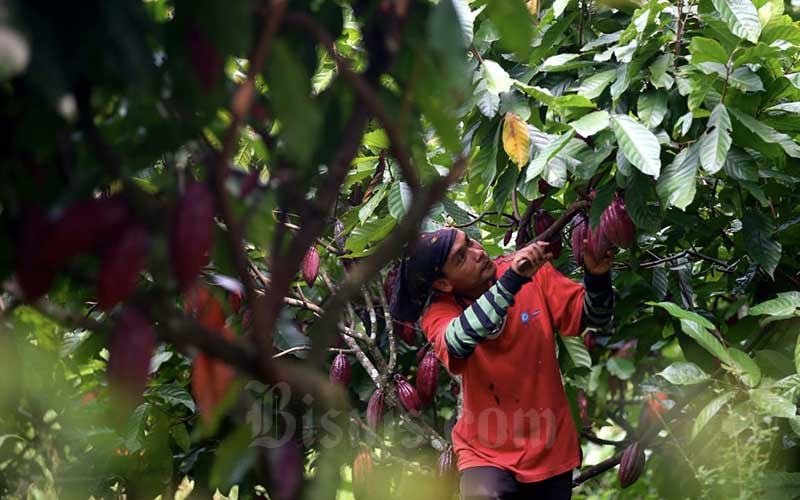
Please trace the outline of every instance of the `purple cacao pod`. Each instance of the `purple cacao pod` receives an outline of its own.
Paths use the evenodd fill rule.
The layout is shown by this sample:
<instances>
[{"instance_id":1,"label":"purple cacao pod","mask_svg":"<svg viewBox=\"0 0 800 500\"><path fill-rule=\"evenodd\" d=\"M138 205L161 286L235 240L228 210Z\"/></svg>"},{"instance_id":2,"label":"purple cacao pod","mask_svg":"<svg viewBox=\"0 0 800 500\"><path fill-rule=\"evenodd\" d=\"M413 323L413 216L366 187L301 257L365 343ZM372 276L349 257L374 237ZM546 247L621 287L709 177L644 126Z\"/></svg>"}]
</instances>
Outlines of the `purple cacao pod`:
<instances>
[{"instance_id":1,"label":"purple cacao pod","mask_svg":"<svg viewBox=\"0 0 800 500\"><path fill-rule=\"evenodd\" d=\"M148 240L148 233L141 225L130 225L123 231L122 235L109 246L104 252L98 277L97 287L98 305L102 310L108 310L120 302L125 300L135 291L140 272L145 268L147 258Z\"/></svg>"},{"instance_id":2,"label":"purple cacao pod","mask_svg":"<svg viewBox=\"0 0 800 500\"><path fill-rule=\"evenodd\" d=\"M583 341L587 351L591 351L596 347L597 341L594 334L590 331L584 334Z\"/></svg>"},{"instance_id":3,"label":"purple cacao pod","mask_svg":"<svg viewBox=\"0 0 800 500\"><path fill-rule=\"evenodd\" d=\"M40 251L42 243L49 233L51 226L43 209L26 209L21 218L19 233L16 238L17 247L16 254L15 272L17 281L27 302L35 302L50 289L56 274L55 270L49 267L42 262Z\"/></svg>"},{"instance_id":4,"label":"purple cacao pod","mask_svg":"<svg viewBox=\"0 0 800 500\"><path fill-rule=\"evenodd\" d=\"M416 379L416 387L419 398L422 405L427 406L432 403L436 392L439 375L439 364L437 359L432 351L428 351L424 356L418 368Z\"/></svg>"},{"instance_id":5,"label":"purple cacao pod","mask_svg":"<svg viewBox=\"0 0 800 500\"><path fill-rule=\"evenodd\" d=\"M385 395L383 389L377 388L373 393L368 402L366 419L367 417L367 423L373 431L379 427L382 421L385 407Z\"/></svg>"},{"instance_id":6,"label":"purple cacao pod","mask_svg":"<svg viewBox=\"0 0 800 500\"><path fill-rule=\"evenodd\" d=\"M635 240L635 227L627 211L624 200L620 197L616 197L602 214L601 219L600 226L602 233L606 235L607 239L616 246L622 248L630 248L633 244Z\"/></svg>"},{"instance_id":7,"label":"purple cacao pod","mask_svg":"<svg viewBox=\"0 0 800 500\"><path fill-rule=\"evenodd\" d=\"M213 197L205 184L198 182L193 182L187 186L185 191L178 201L174 215L170 237L170 255L172 267L181 290L186 290L192 285L202 268L209 260L209 253L213 244L214 226L213 218L215 209Z\"/></svg>"},{"instance_id":8,"label":"purple cacao pod","mask_svg":"<svg viewBox=\"0 0 800 500\"><path fill-rule=\"evenodd\" d=\"M629 445L624 451L620 463L618 473L618 477L621 487L625 488L633 484L640 476L643 472L646 458L644 450L638 441Z\"/></svg>"},{"instance_id":9,"label":"purple cacao pod","mask_svg":"<svg viewBox=\"0 0 800 500\"><path fill-rule=\"evenodd\" d=\"M320 257L316 247L312 245L309 248L302 262L302 269L303 277L308 287L313 287L319 272L320 262Z\"/></svg>"},{"instance_id":10,"label":"purple cacao pod","mask_svg":"<svg viewBox=\"0 0 800 500\"><path fill-rule=\"evenodd\" d=\"M588 241L586 250L591 257L597 262L604 258L606 254L611 248L611 243L607 238L605 234L602 230L602 227L599 226L593 229L588 228L587 233L587 237Z\"/></svg>"},{"instance_id":11,"label":"purple cacao pod","mask_svg":"<svg viewBox=\"0 0 800 500\"><path fill-rule=\"evenodd\" d=\"M156 336L152 326L146 317L136 309L129 307L122 311L113 330L109 346L109 359L107 367L107 372L112 385L117 386L123 394L134 399L138 398L143 392L149 373L150 361L156 342Z\"/></svg>"},{"instance_id":12,"label":"purple cacao pod","mask_svg":"<svg viewBox=\"0 0 800 500\"><path fill-rule=\"evenodd\" d=\"M575 262L578 266L584 266L584 240L587 239L589 225L587 216L580 212L574 219L573 223L571 240L572 242L573 255Z\"/></svg>"},{"instance_id":13,"label":"purple cacao pod","mask_svg":"<svg viewBox=\"0 0 800 500\"><path fill-rule=\"evenodd\" d=\"M330 378L331 382L340 384L346 387L349 385L351 378L351 366L349 360L345 354L340 352L335 357L331 366L330 373Z\"/></svg>"},{"instance_id":14,"label":"purple cacao pod","mask_svg":"<svg viewBox=\"0 0 800 500\"><path fill-rule=\"evenodd\" d=\"M437 473L439 478L453 478L456 472L456 456L451 446L448 446L446 450L442 452L438 460L437 467Z\"/></svg>"},{"instance_id":15,"label":"purple cacao pod","mask_svg":"<svg viewBox=\"0 0 800 500\"><path fill-rule=\"evenodd\" d=\"M268 459L270 463L270 485L269 496L277 500L292 500L298 498L303 484L303 476L304 458L300 444L293 439L278 446L268 448Z\"/></svg>"},{"instance_id":16,"label":"purple cacao pod","mask_svg":"<svg viewBox=\"0 0 800 500\"><path fill-rule=\"evenodd\" d=\"M588 400L585 393L583 389L579 389L577 393L576 400L580 418L584 427L591 427L591 420L588 414Z\"/></svg>"},{"instance_id":17,"label":"purple cacao pod","mask_svg":"<svg viewBox=\"0 0 800 500\"><path fill-rule=\"evenodd\" d=\"M503 243L504 246L508 245L513 235L513 228L507 230L504 236Z\"/></svg>"},{"instance_id":18,"label":"purple cacao pod","mask_svg":"<svg viewBox=\"0 0 800 500\"><path fill-rule=\"evenodd\" d=\"M395 321L395 331L400 338L407 344L411 346L416 346L416 331L413 323L405 322L401 322Z\"/></svg>"},{"instance_id":19,"label":"purple cacao pod","mask_svg":"<svg viewBox=\"0 0 800 500\"><path fill-rule=\"evenodd\" d=\"M394 378L398 396L402 404L409 412L413 416L418 416L421 408L421 402L416 389L401 375L397 374Z\"/></svg>"},{"instance_id":20,"label":"purple cacao pod","mask_svg":"<svg viewBox=\"0 0 800 500\"><path fill-rule=\"evenodd\" d=\"M534 213L534 231L537 236L549 228L555 221L551 214L543 210L539 209ZM560 257L562 250L562 240L560 231L548 238L548 251L552 253L555 259L556 258Z\"/></svg>"}]
</instances>

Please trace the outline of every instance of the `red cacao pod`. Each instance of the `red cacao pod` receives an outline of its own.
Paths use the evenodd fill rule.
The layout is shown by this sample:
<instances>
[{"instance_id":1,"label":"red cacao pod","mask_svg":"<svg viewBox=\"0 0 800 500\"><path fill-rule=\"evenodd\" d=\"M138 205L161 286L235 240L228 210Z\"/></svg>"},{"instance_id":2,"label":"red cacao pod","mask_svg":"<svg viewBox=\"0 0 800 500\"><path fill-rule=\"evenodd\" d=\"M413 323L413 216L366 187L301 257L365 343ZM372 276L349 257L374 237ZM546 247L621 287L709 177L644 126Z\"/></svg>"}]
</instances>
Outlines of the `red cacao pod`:
<instances>
[{"instance_id":1,"label":"red cacao pod","mask_svg":"<svg viewBox=\"0 0 800 500\"><path fill-rule=\"evenodd\" d=\"M349 360L345 354L340 352L335 357L332 363L330 371L330 378L331 382L340 384L344 386L349 385L351 378L351 366Z\"/></svg>"},{"instance_id":2,"label":"red cacao pod","mask_svg":"<svg viewBox=\"0 0 800 500\"><path fill-rule=\"evenodd\" d=\"M587 239L589 226L588 219L585 214L581 213L574 218L572 229L572 235L571 239L574 259L575 263L579 266L584 266L584 240Z\"/></svg>"},{"instance_id":3,"label":"red cacao pod","mask_svg":"<svg viewBox=\"0 0 800 500\"><path fill-rule=\"evenodd\" d=\"M366 419L367 417L367 423L371 429L376 430L382 422L385 408L385 394L382 388L378 388L373 393L368 402Z\"/></svg>"},{"instance_id":4,"label":"red cacao pod","mask_svg":"<svg viewBox=\"0 0 800 500\"><path fill-rule=\"evenodd\" d=\"M440 455L437 465L437 474L439 478L454 478L456 471L456 456L451 446L448 446Z\"/></svg>"},{"instance_id":5,"label":"red cacao pod","mask_svg":"<svg viewBox=\"0 0 800 500\"><path fill-rule=\"evenodd\" d=\"M585 393L582 389L579 389L576 396L576 401L580 417L584 427L591 427L591 421L588 414L588 400Z\"/></svg>"},{"instance_id":6,"label":"red cacao pod","mask_svg":"<svg viewBox=\"0 0 800 500\"><path fill-rule=\"evenodd\" d=\"M170 238L170 255L172 267L181 290L186 290L192 285L203 266L209 262L209 253L213 244L214 218L214 202L213 197L205 184L198 182L191 182L179 199L175 209Z\"/></svg>"},{"instance_id":7,"label":"red cacao pod","mask_svg":"<svg viewBox=\"0 0 800 500\"><path fill-rule=\"evenodd\" d=\"M586 348L589 351L593 350L596 347L597 341L593 332L590 331L584 334L583 341Z\"/></svg>"},{"instance_id":8,"label":"red cacao pod","mask_svg":"<svg viewBox=\"0 0 800 500\"><path fill-rule=\"evenodd\" d=\"M242 291L231 291L228 296L229 304L233 313L237 314L241 311L242 297Z\"/></svg>"},{"instance_id":9,"label":"red cacao pod","mask_svg":"<svg viewBox=\"0 0 800 500\"><path fill-rule=\"evenodd\" d=\"M141 226L136 223L125 228L121 236L110 245L104 252L100 268L97 285L98 305L101 309L107 310L126 299L135 291L140 272L145 268L147 258L148 240L147 231Z\"/></svg>"},{"instance_id":10,"label":"red cacao pod","mask_svg":"<svg viewBox=\"0 0 800 500\"><path fill-rule=\"evenodd\" d=\"M416 346L416 331L413 323L395 321L395 331L400 338L407 344L411 346Z\"/></svg>"},{"instance_id":11,"label":"red cacao pod","mask_svg":"<svg viewBox=\"0 0 800 500\"><path fill-rule=\"evenodd\" d=\"M206 423L210 423L213 419L215 409L225 397L236 373L232 367L217 358L208 355L200 352L192 361L192 395L197 403L200 414ZM233 341L236 336L227 326L223 327L215 331L229 341Z\"/></svg>"},{"instance_id":12,"label":"red cacao pod","mask_svg":"<svg viewBox=\"0 0 800 500\"><path fill-rule=\"evenodd\" d=\"M77 203L65 209L61 216L53 223L51 231L44 240L40 249L42 261L49 267L53 269L58 269L77 256L90 252L100 243L107 239L114 237L116 231L120 229L129 217L129 211L124 201L118 197L85 200Z\"/></svg>"},{"instance_id":13,"label":"red cacao pod","mask_svg":"<svg viewBox=\"0 0 800 500\"><path fill-rule=\"evenodd\" d=\"M595 262L597 262L604 258L606 254L611 248L611 243L606 237L605 233L603 233L602 228L598 226L599 227L593 229L589 228L587 231L587 241L588 239L586 250Z\"/></svg>"},{"instance_id":14,"label":"red cacao pod","mask_svg":"<svg viewBox=\"0 0 800 500\"><path fill-rule=\"evenodd\" d=\"M40 250L43 242L50 230L51 226L44 211L39 209L27 209L21 219L20 228L17 240L15 271L17 281L27 302L35 302L50 289L56 274L56 271L42 262Z\"/></svg>"},{"instance_id":15,"label":"red cacao pod","mask_svg":"<svg viewBox=\"0 0 800 500\"><path fill-rule=\"evenodd\" d=\"M397 374L394 378L398 396L402 404L409 412L413 416L418 416L421 408L421 402L416 389L401 375Z\"/></svg>"},{"instance_id":16,"label":"red cacao pod","mask_svg":"<svg viewBox=\"0 0 800 500\"><path fill-rule=\"evenodd\" d=\"M184 301L184 311L189 315L193 317L204 327L212 331L219 331L223 329L225 322L225 315L223 307L220 301L210 293L207 288L197 285L191 289L185 294Z\"/></svg>"},{"instance_id":17,"label":"red cacao pod","mask_svg":"<svg viewBox=\"0 0 800 500\"><path fill-rule=\"evenodd\" d=\"M270 466L270 485L269 494L271 499L282 500L293 500L298 498L303 484L304 457L301 446L295 439L291 439L279 445L269 447L267 453Z\"/></svg>"},{"instance_id":18,"label":"red cacao pod","mask_svg":"<svg viewBox=\"0 0 800 500\"><path fill-rule=\"evenodd\" d=\"M373 461L368 449L362 447L356 456L353 462L352 478L353 482L353 492L356 499L364 499L369 497L373 487L372 483L374 479L374 466Z\"/></svg>"},{"instance_id":19,"label":"red cacao pod","mask_svg":"<svg viewBox=\"0 0 800 500\"><path fill-rule=\"evenodd\" d=\"M122 312L118 318L109 343L109 357L107 372L111 383L119 388L120 392L131 398L136 399L141 395L145 387L149 372L150 360L156 344L156 337L153 327L147 318L135 308L127 307Z\"/></svg>"},{"instance_id":20,"label":"red cacao pod","mask_svg":"<svg viewBox=\"0 0 800 500\"><path fill-rule=\"evenodd\" d=\"M303 277L308 287L312 287L319 273L320 261L320 257L316 247L312 245L309 248L302 262L302 269Z\"/></svg>"},{"instance_id":21,"label":"red cacao pod","mask_svg":"<svg viewBox=\"0 0 800 500\"><path fill-rule=\"evenodd\" d=\"M194 71L194 75L205 93L209 93L223 75L224 59L203 30L198 27L193 25L189 29L186 40L188 48L190 62Z\"/></svg>"},{"instance_id":22,"label":"red cacao pod","mask_svg":"<svg viewBox=\"0 0 800 500\"><path fill-rule=\"evenodd\" d=\"M394 288L399 270L399 265L395 265L389 270L383 283L383 288L387 301L391 302L392 297Z\"/></svg>"},{"instance_id":23,"label":"red cacao pod","mask_svg":"<svg viewBox=\"0 0 800 500\"><path fill-rule=\"evenodd\" d=\"M625 488L633 484L639 478L643 471L646 459L644 449L638 441L629 445L624 451L619 465L618 476L621 487Z\"/></svg>"},{"instance_id":24,"label":"red cacao pod","mask_svg":"<svg viewBox=\"0 0 800 500\"><path fill-rule=\"evenodd\" d=\"M432 351L428 351L423 358L419 366L416 377L416 387L419 398L422 405L427 406L432 403L436 392L439 375L439 364L435 355Z\"/></svg>"},{"instance_id":25,"label":"red cacao pod","mask_svg":"<svg viewBox=\"0 0 800 500\"><path fill-rule=\"evenodd\" d=\"M551 214L543 210L539 209L534 214L534 231L537 236L549 228L555 221ZM552 253L555 259L556 258L560 257L563 245L560 231L548 238L548 251Z\"/></svg>"},{"instance_id":26,"label":"red cacao pod","mask_svg":"<svg viewBox=\"0 0 800 500\"><path fill-rule=\"evenodd\" d=\"M656 423L660 423L660 417L667 409L663 402L669 399L669 396L665 393L661 391L656 391L656 392L649 394L640 414L639 425L641 427L647 426Z\"/></svg>"},{"instance_id":27,"label":"red cacao pod","mask_svg":"<svg viewBox=\"0 0 800 500\"><path fill-rule=\"evenodd\" d=\"M600 225L601 231L611 243L621 248L630 248L633 244L635 240L635 227L627 211L624 201L621 197L616 197L606 209L601 216L601 220Z\"/></svg>"}]
</instances>

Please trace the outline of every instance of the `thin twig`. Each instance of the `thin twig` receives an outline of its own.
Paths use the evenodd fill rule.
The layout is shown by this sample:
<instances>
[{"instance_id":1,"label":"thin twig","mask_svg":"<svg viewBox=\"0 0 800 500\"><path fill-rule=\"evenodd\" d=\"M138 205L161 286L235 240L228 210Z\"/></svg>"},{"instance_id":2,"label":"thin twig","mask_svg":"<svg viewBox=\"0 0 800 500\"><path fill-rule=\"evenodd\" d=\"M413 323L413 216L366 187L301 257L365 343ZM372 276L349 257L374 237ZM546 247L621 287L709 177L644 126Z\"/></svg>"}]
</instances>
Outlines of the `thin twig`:
<instances>
[{"instance_id":1,"label":"thin twig","mask_svg":"<svg viewBox=\"0 0 800 500\"><path fill-rule=\"evenodd\" d=\"M392 320L387 298L385 294L382 286L378 286L379 297L384 316L385 326L389 344L389 359L387 368L389 373L393 372L396 364L397 356L396 350L397 350L394 332L394 324Z\"/></svg>"},{"instance_id":2,"label":"thin twig","mask_svg":"<svg viewBox=\"0 0 800 500\"><path fill-rule=\"evenodd\" d=\"M296 346L277 353L273 355L273 358L279 358L292 353L304 351L309 351L312 347L309 345L302 345L300 346ZM331 347L332 348L328 348L328 352L332 352L349 354L353 354L356 352L354 350L350 349L335 348Z\"/></svg>"}]
</instances>

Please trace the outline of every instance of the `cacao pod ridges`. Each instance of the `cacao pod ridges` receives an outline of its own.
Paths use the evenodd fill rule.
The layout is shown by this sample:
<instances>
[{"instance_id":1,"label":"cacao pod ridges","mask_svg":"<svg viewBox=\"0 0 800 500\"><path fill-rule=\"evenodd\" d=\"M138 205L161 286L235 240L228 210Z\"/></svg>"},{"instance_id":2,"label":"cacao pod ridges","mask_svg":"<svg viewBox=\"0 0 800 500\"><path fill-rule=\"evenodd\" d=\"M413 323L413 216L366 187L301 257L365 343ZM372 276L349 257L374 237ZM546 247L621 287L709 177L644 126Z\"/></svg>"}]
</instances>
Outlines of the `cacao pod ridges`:
<instances>
[{"instance_id":1,"label":"cacao pod ridges","mask_svg":"<svg viewBox=\"0 0 800 500\"><path fill-rule=\"evenodd\" d=\"M551 214L544 210L538 209L534 214L534 230L537 236L541 234L551 226L556 221ZM552 253L554 258L560 257L563 245L560 231L554 234L547 240L549 244L547 250L548 252Z\"/></svg>"},{"instance_id":2,"label":"cacao pod ridges","mask_svg":"<svg viewBox=\"0 0 800 500\"><path fill-rule=\"evenodd\" d=\"M588 236L588 219L585 214L581 213L575 217L573 224L571 241L572 243L573 255L575 262L579 267L584 265L584 241Z\"/></svg>"},{"instance_id":3,"label":"cacao pod ridges","mask_svg":"<svg viewBox=\"0 0 800 500\"><path fill-rule=\"evenodd\" d=\"M621 197L617 196L605 210L601 216L600 227L601 233L612 243L620 248L630 248L633 244L635 240L635 226L628 213L624 201Z\"/></svg>"},{"instance_id":4,"label":"cacao pod ridges","mask_svg":"<svg viewBox=\"0 0 800 500\"><path fill-rule=\"evenodd\" d=\"M313 287L319 273L320 261L320 257L316 247L312 245L308 250L302 262L302 270L303 278L309 288Z\"/></svg>"},{"instance_id":5,"label":"cacao pod ridges","mask_svg":"<svg viewBox=\"0 0 800 500\"><path fill-rule=\"evenodd\" d=\"M351 366L349 360L345 354L340 352L335 357L332 363L330 371L330 379L332 383L340 384L346 387L349 385L351 378Z\"/></svg>"},{"instance_id":6,"label":"cacao pod ridges","mask_svg":"<svg viewBox=\"0 0 800 500\"><path fill-rule=\"evenodd\" d=\"M374 490L373 486L374 466L371 454L367 448L362 446L355 458L353 462L352 472L353 492L356 499L359 500L369 498Z\"/></svg>"},{"instance_id":7,"label":"cacao pod ridges","mask_svg":"<svg viewBox=\"0 0 800 500\"><path fill-rule=\"evenodd\" d=\"M640 443L637 441L629 445L624 451L619 465L618 476L619 481L622 488L626 488L636 482L643 472L646 459L644 449Z\"/></svg>"},{"instance_id":8,"label":"cacao pod ridges","mask_svg":"<svg viewBox=\"0 0 800 500\"><path fill-rule=\"evenodd\" d=\"M366 418L368 426L375 432L382 422L385 408L385 394L383 389L377 388L373 393L368 402Z\"/></svg>"},{"instance_id":9,"label":"cacao pod ridges","mask_svg":"<svg viewBox=\"0 0 800 500\"><path fill-rule=\"evenodd\" d=\"M437 474L439 478L453 480L456 476L456 457L454 452L452 446L448 446L440 455L437 465Z\"/></svg>"},{"instance_id":10,"label":"cacao pod ridges","mask_svg":"<svg viewBox=\"0 0 800 500\"><path fill-rule=\"evenodd\" d=\"M438 384L439 372L439 364L435 355L432 351L428 351L424 356L419 366L416 377L416 387L419 398L423 406L427 406L432 403L435 395Z\"/></svg>"},{"instance_id":11,"label":"cacao pod ridges","mask_svg":"<svg viewBox=\"0 0 800 500\"><path fill-rule=\"evenodd\" d=\"M394 378L398 396L405 409L413 416L418 416L422 405L416 389L401 375L397 374Z\"/></svg>"}]
</instances>

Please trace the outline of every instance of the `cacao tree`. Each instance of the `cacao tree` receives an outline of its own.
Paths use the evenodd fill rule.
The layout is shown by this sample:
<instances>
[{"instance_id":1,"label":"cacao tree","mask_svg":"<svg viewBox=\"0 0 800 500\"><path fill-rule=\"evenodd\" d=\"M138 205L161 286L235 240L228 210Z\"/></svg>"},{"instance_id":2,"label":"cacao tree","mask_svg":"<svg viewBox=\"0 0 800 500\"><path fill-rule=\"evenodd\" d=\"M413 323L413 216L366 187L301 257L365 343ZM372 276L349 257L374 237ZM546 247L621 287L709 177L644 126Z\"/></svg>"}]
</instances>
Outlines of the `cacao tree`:
<instances>
[{"instance_id":1,"label":"cacao tree","mask_svg":"<svg viewBox=\"0 0 800 500\"><path fill-rule=\"evenodd\" d=\"M613 331L558 338L558 357L583 449L583 465L574 475L574 498L794 498L800 490L800 200L800 26L798 5L780 0L561 0L317 1L251 0L239 2L164 0L64 3L9 0L0 8L0 179L0 356L7 371L0 383L0 495L13 498L245 496L279 498L448 498L458 495L457 458L449 433L460 411L460 379L440 367L418 324L393 322L387 307L404 245L420 231L459 227L497 257L536 240L549 241L560 273L581 280L583 255L615 248Z\"/></svg>"}]
</instances>

